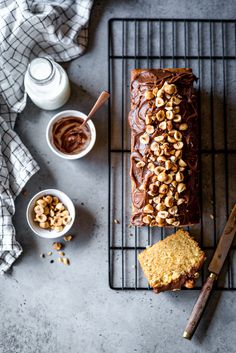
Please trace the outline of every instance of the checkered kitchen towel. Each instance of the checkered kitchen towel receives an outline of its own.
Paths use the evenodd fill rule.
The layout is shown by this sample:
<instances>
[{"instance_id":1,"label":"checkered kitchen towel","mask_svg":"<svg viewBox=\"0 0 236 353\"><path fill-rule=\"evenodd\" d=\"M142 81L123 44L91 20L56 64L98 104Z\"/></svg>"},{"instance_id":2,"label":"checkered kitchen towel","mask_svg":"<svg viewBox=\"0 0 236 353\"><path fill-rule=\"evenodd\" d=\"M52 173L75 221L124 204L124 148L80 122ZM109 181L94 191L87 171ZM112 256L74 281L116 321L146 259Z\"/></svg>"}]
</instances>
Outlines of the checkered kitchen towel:
<instances>
[{"instance_id":1,"label":"checkered kitchen towel","mask_svg":"<svg viewBox=\"0 0 236 353\"><path fill-rule=\"evenodd\" d=\"M22 248L15 238L15 230L11 220L15 211L14 200L29 179L39 168L27 149L13 130L17 114L23 110L26 104L26 95L24 89L24 76L29 62L35 57L42 56L51 58L58 62L70 60L82 54L86 48L88 36L88 22L93 1L94 0L0 0L0 273L5 272L22 252Z\"/></svg>"}]
</instances>

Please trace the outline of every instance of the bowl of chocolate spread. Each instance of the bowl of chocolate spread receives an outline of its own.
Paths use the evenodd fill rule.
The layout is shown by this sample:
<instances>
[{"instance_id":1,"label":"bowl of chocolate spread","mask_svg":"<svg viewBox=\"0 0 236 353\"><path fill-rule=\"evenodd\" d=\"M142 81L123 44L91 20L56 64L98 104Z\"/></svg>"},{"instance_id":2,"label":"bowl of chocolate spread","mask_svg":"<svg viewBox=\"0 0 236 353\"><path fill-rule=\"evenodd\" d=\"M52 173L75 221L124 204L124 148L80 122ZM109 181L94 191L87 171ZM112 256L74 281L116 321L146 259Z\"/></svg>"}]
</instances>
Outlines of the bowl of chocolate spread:
<instances>
[{"instance_id":1,"label":"bowl of chocolate spread","mask_svg":"<svg viewBox=\"0 0 236 353\"><path fill-rule=\"evenodd\" d=\"M59 113L54 116L49 123L47 129L46 136L47 142L52 151L58 155L63 158L70 159L76 159L80 158L84 156L91 150L94 145L96 138L96 132L95 127L92 121L90 119L83 128L79 128L87 116L83 113L78 111L72 110L68 110Z\"/></svg>"}]
</instances>

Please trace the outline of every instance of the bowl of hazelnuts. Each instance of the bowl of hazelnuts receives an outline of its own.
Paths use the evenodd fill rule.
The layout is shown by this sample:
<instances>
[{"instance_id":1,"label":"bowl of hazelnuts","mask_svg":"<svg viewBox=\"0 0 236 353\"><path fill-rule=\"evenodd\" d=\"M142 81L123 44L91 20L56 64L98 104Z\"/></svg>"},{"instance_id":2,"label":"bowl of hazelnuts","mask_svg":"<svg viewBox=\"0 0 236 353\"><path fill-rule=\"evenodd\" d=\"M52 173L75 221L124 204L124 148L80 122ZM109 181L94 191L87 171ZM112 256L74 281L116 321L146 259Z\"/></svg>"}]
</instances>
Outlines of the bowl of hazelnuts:
<instances>
[{"instance_id":1,"label":"bowl of hazelnuts","mask_svg":"<svg viewBox=\"0 0 236 353\"><path fill-rule=\"evenodd\" d=\"M36 234L42 237L51 239L60 237L66 234L71 228L74 222L75 218L75 208L73 203L69 197L63 192L59 190L55 189L46 189L36 194L30 201L27 208L26 215L28 223L32 231Z\"/></svg>"}]
</instances>

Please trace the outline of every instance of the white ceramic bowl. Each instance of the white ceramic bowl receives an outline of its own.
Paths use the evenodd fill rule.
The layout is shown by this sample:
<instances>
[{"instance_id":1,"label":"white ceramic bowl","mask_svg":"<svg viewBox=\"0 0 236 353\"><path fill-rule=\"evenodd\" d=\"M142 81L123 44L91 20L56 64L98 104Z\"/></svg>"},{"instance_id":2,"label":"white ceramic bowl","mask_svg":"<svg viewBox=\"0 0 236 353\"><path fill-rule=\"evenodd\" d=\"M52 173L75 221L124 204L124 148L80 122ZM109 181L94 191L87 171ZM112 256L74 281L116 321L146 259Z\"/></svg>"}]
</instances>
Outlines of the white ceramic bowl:
<instances>
[{"instance_id":1,"label":"white ceramic bowl","mask_svg":"<svg viewBox=\"0 0 236 353\"><path fill-rule=\"evenodd\" d=\"M26 213L27 221L32 231L39 236L45 238L51 239L58 238L64 235L69 231L73 224L75 219L75 208L73 203L69 197L63 192L56 189L47 189L42 191L41 191L34 196L30 201L28 205ZM54 230L44 229L40 228L38 224L34 220L34 209L36 201L46 195L49 195L58 197L59 199L65 206L68 210L71 217L71 222L65 226L63 230L61 232L57 232Z\"/></svg>"},{"instance_id":2,"label":"white ceramic bowl","mask_svg":"<svg viewBox=\"0 0 236 353\"><path fill-rule=\"evenodd\" d=\"M59 113L52 117L52 118L49 122L46 131L46 139L49 146L52 151L57 155L65 159L72 160L81 158L88 154L90 152L94 145L96 140L96 130L94 125L92 121L90 119L87 123L90 129L91 133L91 139L89 144L87 148L76 154L67 154L60 151L55 145L53 141L53 137L52 133L53 125L59 120L65 117L74 116L74 117L78 117L84 120L87 118L87 115L79 111L73 110L67 110Z\"/></svg>"}]
</instances>

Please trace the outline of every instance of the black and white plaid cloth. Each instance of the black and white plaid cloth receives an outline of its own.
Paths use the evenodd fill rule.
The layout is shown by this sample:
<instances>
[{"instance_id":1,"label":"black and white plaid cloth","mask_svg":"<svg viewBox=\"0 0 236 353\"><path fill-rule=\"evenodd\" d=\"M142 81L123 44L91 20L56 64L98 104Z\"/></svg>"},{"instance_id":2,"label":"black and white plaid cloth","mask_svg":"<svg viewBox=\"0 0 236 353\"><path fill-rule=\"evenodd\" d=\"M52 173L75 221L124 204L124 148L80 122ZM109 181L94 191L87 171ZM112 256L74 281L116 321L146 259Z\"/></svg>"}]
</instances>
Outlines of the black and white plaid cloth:
<instances>
[{"instance_id":1,"label":"black and white plaid cloth","mask_svg":"<svg viewBox=\"0 0 236 353\"><path fill-rule=\"evenodd\" d=\"M88 23L93 0L10 0L0 0L0 273L7 271L11 265L22 252L22 248L15 238L15 230L11 220L15 210L14 199L21 191L29 179L39 168L27 149L13 130L17 114L23 110L26 104L26 94L24 90L24 75L30 61L35 57L44 56L59 62L70 60L83 54L87 44L88 36Z\"/></svg>"}]
</instances>

